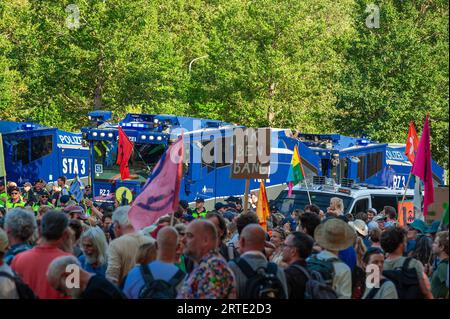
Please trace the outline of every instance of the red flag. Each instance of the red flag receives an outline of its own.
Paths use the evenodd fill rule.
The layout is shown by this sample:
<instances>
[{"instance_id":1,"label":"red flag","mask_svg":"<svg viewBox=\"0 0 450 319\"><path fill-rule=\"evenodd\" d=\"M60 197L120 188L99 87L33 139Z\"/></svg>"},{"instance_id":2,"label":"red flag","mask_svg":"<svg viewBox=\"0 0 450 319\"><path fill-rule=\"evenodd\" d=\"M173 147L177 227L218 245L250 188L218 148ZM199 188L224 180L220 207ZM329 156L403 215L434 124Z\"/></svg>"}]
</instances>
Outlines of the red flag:
<instances>
[{"instance_id":1,"label":"red flag","mask_svg":"<svg viewBox=\"0 0 450 319\"><path fill-rule=\"evenodd\" d=\"M405 154L411 163L412 164L414 163L415 155L415 151L416 153L418 147L419 141L415 127L413 121L411 121L409 125L408 135L406 143Z\"/></svg>"},{"instance_id":2,"label":"red flag","mask_svg":"<svg viewBox=\"0 0 450 319\"><path fill-rule=\"evenodd\" d=\"M129 177L130 176L129 167L128 163L132 153L133 148L133 144L125 133L121 127L119 127L119 140L118 149L117 164L120 165L120 169L121 179L123 180Z\"/></svg>"},{"instance_id":3,"label":"red flag","mask_svg":"<svg viewBox=\"0 0 450 319\"><path fill-rule=\"evenodd\" d=\"M430 132L429 125L429 119L427 115L423 129L417 152L413 165L412 170L412 174L418 177L423 181L424 185L424 200L423 215L426 216L427 214L428 206L434 202L434 191L431 162Z\"/></svg>"},{"instance_id":4,"label":"red flag","mask_svg":"<svg viewBox=\"0 0 450 319\"><path fill-rule=\"evenodd\" d=\"M183 147L183 136L177 142L170 146L162 156L154 168L152 173L138 197L134 200L129 212L129 218L134 228L138 230L151 225L160 217L173 212L177 210L179 203L179 194L182 171Z\"/></svg>"}]
</instances>

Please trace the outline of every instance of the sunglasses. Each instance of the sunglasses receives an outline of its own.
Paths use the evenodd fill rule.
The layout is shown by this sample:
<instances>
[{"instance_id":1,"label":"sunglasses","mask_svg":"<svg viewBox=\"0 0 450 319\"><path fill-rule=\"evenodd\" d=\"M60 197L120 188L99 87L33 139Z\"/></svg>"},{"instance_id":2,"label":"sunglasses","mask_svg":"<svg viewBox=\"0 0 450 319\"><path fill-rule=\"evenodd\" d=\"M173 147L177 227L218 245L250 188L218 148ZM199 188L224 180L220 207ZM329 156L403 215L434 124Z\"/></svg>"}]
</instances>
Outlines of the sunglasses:
<instances>
[{"instance_id":1,"label":"sunglasses","mask_svg":"<svg viewBox=\"0 0 450 319\"><path fill-rule=\"evenodd\" d=\"M18 195L20 193L16 192L12 192L11 195Z\"/></svg>"},{"instance_id":2,"label":"sunglasses","mask_svg":"<svg viewBox=\"0 0 450 319\"><path fill-rule=\"evenodd\" d=\"M46 198L50 197L47 195L41 195L41 197Z\"/></svg>"}]
</instances>

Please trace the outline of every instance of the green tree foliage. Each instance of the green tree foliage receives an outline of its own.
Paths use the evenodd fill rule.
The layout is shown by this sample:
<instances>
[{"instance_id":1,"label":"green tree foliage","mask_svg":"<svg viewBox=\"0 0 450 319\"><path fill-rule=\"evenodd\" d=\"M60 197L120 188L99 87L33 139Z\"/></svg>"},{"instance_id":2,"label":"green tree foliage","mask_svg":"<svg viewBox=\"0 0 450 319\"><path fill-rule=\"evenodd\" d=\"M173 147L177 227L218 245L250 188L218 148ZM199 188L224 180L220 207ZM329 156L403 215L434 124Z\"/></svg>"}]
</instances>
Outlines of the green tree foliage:
<instances>
[{"instance_id":1,"label":"green tree foliage","mask_svg":"<svg viewBox=\"0 0 450 319\"><path fill-rule=\"evenodd\" d=\"M87 114L92 109L111 109L117 120L129 112L164 113L213 118L251 126L269 126L297 129L303 132L319 133L334 132L356 136L364 133L381 142L405 142L408 122L413 119L420 133L425 114L430 113L434 157L448 168L448 2L441 0L388 0L377 2L381 13L379 29L366 26L368 0L139 0L9 0L0 2L0 110L2 119L31 120L69 130L76 130L86 124Z\"/></svg>"},{"instance_id":2,"label":"green tree foliage","mask_svg":"<svg viewBox=\"0 0 450 319\"><path fill-rule=\"evenodd\" d=\"M340 131L347 134L360 135L364 133L381 142L394 142L405 143L408 123L414 120L419 136L421 131L426 114L430 113L430 120L432 139L432 156L448 169L448 125L449 121L448 102L448 61L449 57L448 46L448 2L423 0L407 1L384 1L380 3L380 28L367 28L366 17L370 14L363 12L372 1L358 0L356 29L358 34L351 42L346 54L346 68L340 79L341 89L337 91L338 100L336 124Z\"/></svg>"}]
</instances>

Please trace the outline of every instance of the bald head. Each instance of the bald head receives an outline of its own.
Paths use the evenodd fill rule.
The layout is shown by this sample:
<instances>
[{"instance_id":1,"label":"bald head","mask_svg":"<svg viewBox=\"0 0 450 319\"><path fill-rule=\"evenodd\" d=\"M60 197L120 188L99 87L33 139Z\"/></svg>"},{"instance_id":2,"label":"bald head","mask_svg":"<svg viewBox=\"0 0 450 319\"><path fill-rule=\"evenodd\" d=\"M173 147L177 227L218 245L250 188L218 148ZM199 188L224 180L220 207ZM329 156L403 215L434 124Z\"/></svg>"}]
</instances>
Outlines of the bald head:
<instances>
[{"instance_id":1,"label":"bald head","mask_svg":"<svg viewBox=\"0 0 450 319\"><path fill-rule=\"evenodd\" d=\"M210 220L204 219L196 219L187 227L192 226L192 228L196 233L206 237L206 239L215 242L217 241L218 234L215 226Z\"/></svg>"},{"instance_id":2,"label":"bald head","mask_svg":"<svg viewBox=\"0 0 450 319\"><path fill-rule=\"evenodd\" d=\"M166 226L159 230L157 237L157 250L156 255L157 253L157 259L163 262L169 263L173 263L177 262L176 254L178 243L178 234L175 228L170 226Z\"/></svg>"},{"instance_id":3,"label":"bald head","mask_svg":"<svg viewBox=\"0 0 450 319\"><path fill-rule=\"evenodd\" d=\"M178 242L178 234L175 228L168 226L166 226L159 230L158 234L157 235L157 243L158 249L165 250L171 250L169 251L175 250Z\"/></svg>"},{"instance_id":4,"label":"bald head","mask_svg":"<svg viewBox=\"0 0 450 319\"><path fill-rule=\"evenodd\" d=\"M260 225L256 224L248 224L242 231L240 235L240 245L242 252L253 251L264 251L265 244L266 238L264 229Z\"/></svg>"},{"instance_id":5,"label":"bald head","mask_svg":"<svg viewBox=\"0 0 450 319\"><path fill-rule=\"evenodd\" d=\"M186 235L183 241L185 246L184 253L188 255L198 262L203 256L207 254L212 250L216 248L218 235L215 225L211 221L203 219L197 219L189 224L186 230Z\"/></svg>"}]
</instances>

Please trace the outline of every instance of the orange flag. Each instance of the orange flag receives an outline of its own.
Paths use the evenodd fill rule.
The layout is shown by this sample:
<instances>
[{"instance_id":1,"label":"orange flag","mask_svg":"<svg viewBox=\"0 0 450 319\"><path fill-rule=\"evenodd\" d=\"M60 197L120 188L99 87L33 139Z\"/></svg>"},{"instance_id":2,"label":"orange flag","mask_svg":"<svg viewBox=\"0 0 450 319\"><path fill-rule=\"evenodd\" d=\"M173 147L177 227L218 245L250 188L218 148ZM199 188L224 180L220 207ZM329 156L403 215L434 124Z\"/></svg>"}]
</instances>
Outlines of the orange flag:
<instances>
[{"instance_id":1,"label":"orange flag","mask_svg":"<svg viewBox=\"0 0 450 319\"><path fill-rule=\"evenodd\" d=\"M259 223L263 228L266 232L267 230L267 220L269 217L269 206L266 192L264 184L264 180L262 179L260 184L260 188L257 205L256 209L256 213L258 217L259 221Z\"/></svg>"},{"instance_id":2,"label":"orange flag","mask_svg":"<svg viewBox=\"0 0 450 319\"><path fill-rule=\"evenodd\" d=\"M409 125L408 135L406 144L405 153L405 154L411 163L412 164L414 163L415 157L415 153L418 149L419 141L415 127L413 121L411 121Z\"/></svg>"}]
</instances>

